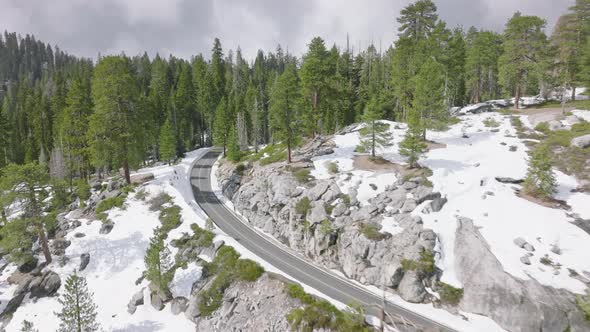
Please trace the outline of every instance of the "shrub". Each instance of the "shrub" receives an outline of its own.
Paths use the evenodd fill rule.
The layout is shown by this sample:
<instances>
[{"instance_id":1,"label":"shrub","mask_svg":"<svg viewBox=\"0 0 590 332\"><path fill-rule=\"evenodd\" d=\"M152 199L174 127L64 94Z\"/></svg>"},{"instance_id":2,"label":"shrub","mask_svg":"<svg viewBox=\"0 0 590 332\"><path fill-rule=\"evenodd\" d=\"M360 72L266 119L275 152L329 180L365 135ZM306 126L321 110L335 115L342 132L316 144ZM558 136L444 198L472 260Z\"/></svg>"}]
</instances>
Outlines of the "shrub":
<instances>
[{"instance_id":1,"label":"shrub","mask_svg":"<svg viewBox=\"0 0 590 332\"><path fill-rule=\"evenodd\" d=\"M587 297L585 298L579 295L576 298L576 302L581 311L584 313L586 320L590 321L590 298Z\"/></svg>"},{"instance_id":2,"label":"shrub","mask_svg":"<svg viewBox=\"0 0 590 332\"><path fill-rule=\"evenodd\" d=\"M366 153L366 148L362 145L357 145L355 148L354 152L359 153Z\"/></svg>"},{"instance_id":3,"label":"shrub","mask_svg":"<svg viewBox=\"0 0 590 332\"><path fill-rule=\"evenodd\" d=\"M412 260L408 259L403 259L401 263L403 271L409 271L411 270L425 273L429 275L433 273L435 265L434 260L434 253L428 250L423 250L421 253L421 257L419 261Z\"/></svg>"},{"instance_id":4,"label":"shrub","mask_svg":"<svg viewBox=\"0 0 590 332\"><path fill-rule=\"evenodd\" d=\"M251 282L255 281L263 274L264 270L258 263L249 259L239 259L237 262L235 271L238 279Z\"/></svg>"},{"instance_id":5,"label":"shrub","mask_svg":"<svg viewBox=\"0 0 590 332\"><path fill-rule=\"evenodd\" d=\"M551 259L548 255L546 255L540 258L540 262L541 264L550 266L553 265L553 261Z\"/></svg>"},{"instance_id":6,"label":"shrub","mask_svg":"<svg viewBox=\"0 0 590 332\"><path fill-rule=\"evenodd\" d=\"M303 215L305 217L311 209L311 203L308 197L303 197L296 203L295 207L295 211L299 214Z\"/></svg>"},{"instance_id":7,"label":"shrub","mask_svg":"<svg viewBox=\"0 0 590 332\"><path fill-rule=\"evenodd\" d=\"M314 302L315 299L309 294L307 294L301 286L297 284L288 284L287 287L287 292L290 297L295 299L299 299L302 303L306 304L310 304Z\"/></svg>"},{"instance_id":8,"label":"shrub","mask_svg":"<svg viewBox=\"0 0 590 332\"><path fill-rule=\"evenodd\" d=\"M58 227L57 215L57 211L53 211L44 216L44 223L47 233L48 237L54 237Z\"/></svg>"},{"instance_id":9,"label":"shrub","mask_svg":"<svg viewBox=\"0 0 590 332\"><path fill-rule=\"evenodd\" d=\"M500 123L494 119L492 118L486 118L483 122L483 124L487 127L495 128L500 126Z\"/></svg>"},{"instance_id":10,"label":"shrub","mask_svg":"<svg viewBox=\"0 0 590 332\"><path fill-rule=\"evenodd\" d=\"M244 174L244 172L246 168L244 164L241 163L236 166L236 173L241 176L245 175Z\"/></svg>"},{"instance_id":11,"label":"shrub","mask_svg":"<svg viewBox=\"0 0 590 332\"><path fill-rule=\"evenodd\" d=\"M361 233L367 238L371 240L378 241L382 240L385 238L385 234L381 233L376 225L363 223L362 225L361 223Z\"/></svg>"},{"instance_id":12,"label":"shrub","mask_svg":"<svg viewBox=\"0 0 590 332\"><path fill-rule=\"evenodd\" d=\"M452 305L457 305L460 301L463 295L463 289L454 287L450 285L443 282L438 282L437 284L440 288L438 292L440 296L440 302Z\"/></svg>"},{"instance_id":13,"label":"shrub","mask_svg":"<svg viewBox=\"0 0 590 332\"><path fill-rule=\"evenodd\" d=\"M534 196L544 199L550 198L555 190L556 184L555 176L552 170L551 159L548 148L544 145L541 145L533 151L529 160L529 166L526 178L524 184L524 188L527 193Z\"/></svg>"},{"instance_id":14,"label":"shrub","mask_svg":"<svg viewBox=\"0 0 590 332\"><path fill-rule=\"evenodd\" d=\"M102 214L107 211L116 207L121 208L123 208L126 197L126 195L120 195L120 196L108 198L100 202L97 206L95 211L97 215Z\"/></svg>"},{"instance_id":15,"label":"shrub","mask_svg":"<svg viewBox=\"0 0 590 332\"><path fill-rule=\"evenodd\" d=\"M535 130L546 134L550 132L549 124L546 122L541 122L535 126Z\"/></svg>"},{"instance_id":16,"label":"shrub","mask_svg":"<svg viewBox=\"0 0 590 332\"><path fill-rule=\"evenodd\" d=\"M342 194L342 193L338 196L346 206L350 206L350 196L346 194Z\"/></svg>"},{"instance_id":17,"label":"shrub","mask_svg":"<svg viewBox=\"0 0 590 332\"><path fill-rule=\"evenodd\" d=\"M121 188L121 191L126 194L128 194L135 191L135 189L137 186L137 184L129 184Z\"/></svg>"},{"instance_id":18,"label":"shrub","mask_svg":"<svg viewBox=\"0 0 590 332\"><path fill-rule=\"evenodd\" d=\"M322 234L330 234L332 231L332 225L331 223L327 218L320 223L320 227L319 229Z\"/></svg>"},{"instance_id":19,"label":"shrub","mask_svg":"<svg viewBox=\"0 0 590 332\"><path fill-rule=\"evenodd\" d=\"M523 124L519 117L515 116L513 116L510 118L511 124L517 131L522 131L523 129Z\"/></svg>"},{"instance_id":20,"label":"shrub","mask_svg":"<svg viewBox=\"0 0 590 332\"><path fill-rule=\"evenodd\" d=\"M306 184L307 183L311 180L310 171L309 169L301 168L294 168L293 170L292 168L292 173L298 182L302 184Z\"/></svg>"},{"instance_id":21,"label":"shrub","mask_svg":"<svg viewBox=\"0 0 590 332\"><path fill-rule=\"evenodd\" d=\"M89 199L91 195L91 189L89 184L83 179L77 179L75 185L75 195L79 198L81 202L85 201Z\"/></svg>"},{"instance_id":22,"label":"shrub","mask_svg":"<svg viewBox=\"0 0 590 332\"><path fill-rule=\"evenodd\" d=\"M141 200L141 201L145 201L148 195L147 191L145 189L141 189L135 194L135 198Z\"/></svg>"},{"instance_id":23,"label":"shrub","mask_svg":"<svg viewBox=\"0 0 590 332\"><path fill-rule=\"evenodd\" d=\"M152 211L157 211L161 210L161 209L164 204L172 202L172 197L166 193L164 192L160 192L160 193L151 199L150 199L149 203L150 205L149 210Z\"/></svg>"},{"instance_id":24,"label":"shrub","mask_svg":"<svg viewBox=\"0 0 590 332\"><path fill-rule=\"evenodd\" d=\"M324 202L324 208L327 214L330 215L332 214L334 207L332 204L326 202L325 204Z\"/></svg>"},{"instance_id":25,"label":"shrub","mask_svg":"<svg viewBox=\"0 0 590 332\"><path fill-rule=\"evenodd\" d=\"M70 195L68 191L68 185L66 181L60 180L55 180L51 182L53 197L52 196L51 204L53 209L63 209L71 202Z\"/></svg>"},{"instance_id":26,"label":"shrub","mask_svg":"<svg viewBox=\"0 0 590 332\"><path fill-rule=\"evenodd\" d=\"M339 171L338 163L334 162L328 162L327 165L328 172L332 174L337 174Z\"/></svg>"},{"instance_id":27,"label":"shrub","mask_svg":"<svg viewBox=\"0 0 590 332\"><path fill-rule=\"evenodd\" d=\"M160 213L159 218L162 225L161 230L163 234L168 235L169 231L176 228L180 226L182 222L181 217L181 211L180 207L174 205L170 207L163 208Z\"/></svg>"}]
</instances>

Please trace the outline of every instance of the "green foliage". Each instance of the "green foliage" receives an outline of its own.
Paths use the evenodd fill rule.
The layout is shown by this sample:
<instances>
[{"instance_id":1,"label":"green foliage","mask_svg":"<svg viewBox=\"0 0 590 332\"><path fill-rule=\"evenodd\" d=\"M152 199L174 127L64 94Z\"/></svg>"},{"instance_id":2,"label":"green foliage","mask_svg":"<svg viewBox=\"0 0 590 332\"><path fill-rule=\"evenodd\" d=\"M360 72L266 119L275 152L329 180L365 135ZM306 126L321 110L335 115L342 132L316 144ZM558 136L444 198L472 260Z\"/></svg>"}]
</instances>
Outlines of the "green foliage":
<instances>
[{"instance_id":1,"label":"green foliage","mask_svg":"<svg viewBox=\"0 0 590 332\"><path fill-rule=\"evenodd\" d=\"M483 121L483 123L485 126L486 127L492 128L496 128L500 126L500 123L493 118L489 117Z\"/></svg>"},{"instance_id":2,"label":"green foliage","mask_svg":"<svg viewBox=\"0 0 590 332\"><path fill-rule=\"evenodd\" d=\"M244 164L241 163L236 166L236 174L241 175L239 176L243 176L244 174L244 170L245 172L246 168Z\"/></svg>"},{"instance_id":3,"label":"green foliage","mask_svg":"<svg viewBox=\"0 0 590 332\"><path fill-rule=\"evenodd\" d=\"M293 168L291 171L294 176L299 183L304 184L305 184L309 182L314 178L310 175L310 170L306 168Z\"/></svg>"},{"instance_id":4,"label":"green foliage","mask_svg":"<svg viewBox=\"0 0 590 332\"><path fill-rule=\"evenodd\" d=\"M227 159L236 162L240 161L242 155L238 144L235 127L231 127L229 131L227 141Z\"/></svg>"},{"instance_id":5,"label":"green foliage","mask_svg":"<svg viewBox=\"0 0 590 332\"><path fill-rule=\"evenodd\" d=\"M529 194L543 199L547 199L551 197L555 190L556 184L555 176L552 170L551 157L548 149L545 145L541 145L532 151L529 161L529 165L526 180L525 178L524 187L525 191Z\"/></svg>"},{"instance_id":6,"label":"green foliage","mask_svg":"<svg viewBox=\"0 0 590 332\"><path fill-rule=\"evenodd\" d=\"M39 332L39 330L35 328L32 322L25 320L23 320L22 323L21 327L20 332Z\"/></svg>"},{"instance_id":7,"label":"green foliage","mask_svg":"<svg viewBox=\"0 0 590 332\"><path fill-rule=\"evenodd\" d=\"M339 171L338 163L336 162L328 162L327 164L327 168L329 172L329 173L333 174L337 174Z\"/></svg>"},{"instance_id":8,"label":"green foliage","mask_svg":"<svg viewBox=\"0 0 590 332\"><path fill-rule=\"evenodd\" d=\"M149 200L150 207L149 208L150 211L160 211L164 205L172 202L172 197L168 194L164 192L160 192L159 194Z\"/></svg>"},{"instance_id":9,"label":"green foliage","mask_svg":"<svg viewBox=\"0 0 590 332\"><path fill-rule=\"evenodd\" d=\"M166 237L169 231L178 227L182 224L181 213L181 208L176 205L171 205L173 206L163 208L160 213L159 218L162 225L161 230L163 236Z\"/></svg>"},{"instance_id":10,"label":"green foliage","mask_svg":"<svg viewBox=\"0 0 590 332\"><path fill-rule=\"evenodd\" d=\"M383 117L383 106L376 97L373 97L366 106L366 109L363 118L365 125L359 132L361 136L361 145L365 151L371 151L371 156L375 157L375 150L379 147L384 148L392 145L392 135L389 129L389 124L378 121Z\"/></svg>"},{"instance_id":11,"label":"green foliage","mask_svg":"<svg viewBox=\"0 0 590 332\"><path fill-rule=\"evenodd\" d=\"M550 133L550 131L549 124L546 122L541 122L535 126L535 130L543 133L546 134Z\"/></svg>"},{"instance_id":12,"label":"green foliage","mask_svg":"<svg viewBox=\"0 0 590 332\"><path fill-rule=\"evenodd\" d=\"M75 183L75 195L79 198L81 202L85 202L86 201L90 198L91 194L91 189L89 184L83 179L77 179Z\"/></svg>"},{"instance_id":13,"label":"green foliage","mask_svg":"<svg viewBox=\"0 0 590 332\"><path fill-rule=\"evenodd\" d=\"M423 128L418 118L416 113L412 114L408 125L408 129L405 136L403 140L399 145L399 151L401 155L407 157L410 168L416 168L418 165L418 161L421 155L426 151L427 147L426 143L423 140Z\"/></svg>"},{"instance_id":14,"label":"green foliage","mask_svg":"<svg viewBox=\"0 0 590 332\"><path fill-rule=\"evenodd\" d=\"M95 212L97 215L103 213L116 207L117 208L124 208L124 204L126 199L126 195L118 195L120 196L112 197L108 198L101 201L97 206Z\"/></svg>"},{"instance_id":15,"label":"green foliage","mask_svg":"<svg viewBox=\"0 0 590 332\"><path fill-rule=\"evenodd\" d=\"M590 321L590 298L588 297L584 297L580 295L579 294L576 298L576 303L579 308L584 313L586 320Z\"/></svg>"},{"instance_id":16,"label":"green foliage","mask_svg":"<svg viewBox=\"0 0 590 332\"><path fill-rule=\"evenodd\" d=\"M359 153L366 153L367 149L366 150L365 146L361 145L357 145L354 150L354 152Z\"/></svg>"},{"instance_id":17,"label":"green foliage","mask_svg":"<svg viewBox=\"0 0 590 332\"><path fill-rule=\"evenodd\" d=\"M264 272L264 269L256 262L249 259L239 259L236 264L236 277L241 280L248 281L252 282L257 280Z\"/></svg>"},{"instance_id":18,"label":"green foliage","mask_svg":"<svg viewBox=\"0 0 590 332\"><path fill-rule=\"evenodd\" d=\"M303 197L296 203L295 207L295 211L299 214L303 215L305 218L311 209L311 202L308 197Z\"/></svg>"},{"instance_id":19,"label":"green foliage","mask_svg":"<svg viewBox=\"0 0 590 332\"><path fill-rule=\"evenodd\" d=\"M177 157L176 148L176 139L170 118L172 117L168 114L165 121L163 125L160 129L159 139L159 143L160 159L169 163Z\"/></svg>"},{"instance_id":20,"label":"green foliage","mask_svg":"<svg viewBox=\"0 0 590 332\"><path fill-rule=\"evenodd\" d=\"M69 276L65 283L65 290L57 301L62 305L61 311L55 314L60 320L59 332L100 331L101 329L97 321L97 307L92 298L94 294L89 291L85 278L75 274Z\"/></svg>"},{"instance_id":21,"label":"green foliage","mask_svg":"<svg viewBox=\"0 0 590 332\"><path fill-rule=\"evenodd\" d=\"M319 226L319 229L321 233L326 235L331 233L333 229L332 228L332 223L327 219L326 219L322 221Z\"/></svg>"},{"instance_id":22,"label":"green foliage","mask_svg":"<svg viewBox=\"0 0 590 332\"><path fill-rule=\"evenodd\" d=\"M346 194L341 193L340 195L339 193L338 199L339 197L342 201L347 207L350 206L350 196Z\"/></svg>"},{"instance_id":23,"label":"green foliage","mask_svg":"<svg viewBox=\"0 0 590 332\"><path fill-rule=\"evenodd\" d=\"M403 259L401 263L403 271L416 271L424 273L430 276L434 271L435 266L434 259L434 253L428 250L423 250L421 253L421 257L419 261L412 260L408 259Z\"/></svg>"},{"instance_id":24,"label":"green foliage","mask_svg":"<svg viewBox=\"0 0 590 332\"><path fill-rule=\"evenodd\" d=\"M551 131L547 133L547 137L545 138L544 143L551 147L569 147L572 139L579 136L590 134L590 122L581 122L572 126L571 130L563 130Z\"/></svg>"},{"instance_id":25,"label":"green foliage","mask_svg":"<svg viewBox=\"0 0 590 332\"><path fill-rule=\"evenodd\" d=\"M139 200L144 201L147 199L148 193L145 189L144 190L143 188L136 192L135 197L135 198Z\"/></svg>"},{"instance_id":26,"label":"green foliage","mask_svg":"<svg viewBox=\"0 0 590 332\"><path fill-rule=\"evenodd\" d=\"M0 229L0 237L1 235L0 245L4 251L8 253L9 260L18 264L21 264L32 259L33 257L31 250L34 234L29 227L30 221L22 218L17 218L6 224Z\"/></svg>"},{"instance_id":27,"label":"green foliage","mask_svg":"<svg viewBox=\"0 0 590 332\"><path fill-rule=\"evenodd\" d=\"M60 210L65 208L71 201L71 197L68 188L68 182L61 180L52 180L51 185L53 197L52 198L52 209Z\"/></svg>"},{"instance_id":28,"label":"green foliage","mask_svg":"<svg viewBox=\"0 0 590 332\"><path fill-rule=\"evenodd\" d=\"M196 224L191 224L191 230L194 232L193 237L196 241L195 245L199 247L208 247L212 245L215 234L208 230L203 229L201 228Z\"/></svg>"},{"instance_id":29,"label":"green foliage","mask_svg":"<svg viewBox=\"0 0 590 332\"><path fill-rule=\"evenodd\" d=\"M385 239L386 235L380 232L380 231L377 225L366 223L362 223L360 226L360 230L363 235L368 239L376 241L380 241L384 239Z\"/></svg>"},{"instance_id":30,"label":"green foliage","mask_svg":"<svg viewBox=\"0 0 590 332\"><path fill-rule=\"evenodd\" d=\"M150 244L146 251L146 255L144 259L146 270L146 279L153 283L160 291L167 291L169 283L171 282L174 276L175 269L170 256L170 251L164 242L164 238L160 229L158 227L154 232L153 236L150 240Z\"/></svg>"},{"instance_id":31,"label":"green foliage","mask_svg":"<svg viewBox=\"0 0 590 332\"><path fill-rule=\"evenodd\" d=\"M270 104L270 127L273 133L273 137L287 146L288 153L287 157L289 162L291 162L291 149L298 139L298 135L301 131L300 128L301 126L298 120L299 116L299 102L301 97L299 83L295 65L289 64L285 70L278 78L271 91Z\"/></svg>"},{"instance_id":32,"label":"green foliage","mask_svg":"<svg viewBox=\"0 0 590 332\"><path fill-rule=\"evenodd\" d=\"M448 284L438 281L437 286L439 287L438 292L440 296L440 301L443 303L453 305L458 305L463 295L463 289L454 287Z\"/></svg>"}]
</instances>

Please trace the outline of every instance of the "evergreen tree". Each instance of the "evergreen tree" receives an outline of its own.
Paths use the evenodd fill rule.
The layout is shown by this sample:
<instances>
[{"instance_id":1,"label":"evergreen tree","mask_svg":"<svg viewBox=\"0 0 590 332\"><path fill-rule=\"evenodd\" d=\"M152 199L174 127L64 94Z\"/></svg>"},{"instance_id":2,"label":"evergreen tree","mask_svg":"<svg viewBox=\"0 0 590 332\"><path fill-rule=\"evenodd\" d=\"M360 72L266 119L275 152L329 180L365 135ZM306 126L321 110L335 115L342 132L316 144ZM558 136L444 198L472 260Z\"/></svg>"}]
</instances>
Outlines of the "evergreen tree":
<instances>
[{"instance_id":1,"label":"evergreen tree","mask_svg":"<svg viewBox=\"0 0 590 332\"><path fill-rule=\"evenodd\" d=\"M529 160L529 165L526 180L525 178L524 188L527 193L539 197L543 199L547 199L551 197L555 190L556 184L555 176L552 170L551 159L549 148L544 145L542 145L534 149Z\"/></svg>"},{"instance_id":2,"label":"evergreen tree","mask_svg":"<svg viewBox=\"0 0 590 332\"><path fill-rule=\"evenodd\" d=\"M174 97L175 109L178 115L177 119L178 125L178 137L180 144L181 152L184 152L193 147L195 143L195 136L198 136L199 120L196 113L195 106L195 91L193 83L193 78L190 65L184 62L181 65L180 74L177 85L175 99Z\"/></svg>"},{"instance_id":3,"label":"evergreen tree","mask_svg":"<svg viewBox=\"0 0 590 332\"><path fill-rule=\"evenodd\" d=\"M92 94L95 105L95 111L90 118L89 125L89 132L90 146L93 162L96 167L106 166L123 167L126 181L130 184L130 168L134 165L138 165L143 156L141 149L143 145L142 132L143 128L141 120L142 116L137 106L138 91L136 82L131 69L131 64L128 58L121 56L108 56L101 59L96 67L92 83Z\"/></svg>"},{"instance_id":4,"label":"evergreen tree","mask_svg":"<svg viewBox=\"0 0 590 332\"><path fill-rule=\"evenodd\" d=\"M9 162L10 141L11 133L10 123L9 123L4 111L2 110L8 108L7 103L8 100L5 96L5 101L4 103L5 107L0 108L0 169L8 164Z\"/></svg>"},{"instance_id":5,"label":"evergreen tree","mask_svg":"<svg viewBox=\"0 0 590 332\"><path fill-rule=\"evenodd\" d=\"M397 20L400 25L398 29L400 37L408 38L416 42L429 36L430 32L434 27L438 17L436 13L437 9L436 5L430 0L420 0L407 6L401 11L400 16Z\"/></svg>"},{"instance_id":6,"label":"evergreen tree","mask_svg":"<svg viewBox=\"0 0 590 332\"><path fill-rule=\"evenodd\" d=\"M94 294L88 290L86 279L75 274L68 276L65 285L65 291L58 300L62 307L61 311L55 314L60 320L59 332L85 332L100 331L100 326L96 320L97 314L97 307L92 298Z\"/></svg>"},{"instance_id":7,"label":"evergreen tree","mask_svg":"<svg viewBox=\"0 0 590 332\"><path fill-rule=\"evenodd\" d=\"M305 108L307 113L305 117L306 127L309 135L313 136L320 133L322 128L321 120L323 116L321 106L323 102L324 94L328 86L327 77L327 51L323 40L319 37L314 37L308 47L308 51L303 58L303 63L300 70L300 75L302 84Z\"/></svg>"},{"instance_id":8,"label":"evergreen tree","mask_svg":"<svg viewBox=\"0 0 590 332\"><path fill-rule=\"evenodd\" d=\"M214 123L213 134L214 144L217 146L223 146L223 154L225 157L228 140L229 135L232 124L231 118L229 112L225 98L224 97L217 106L215 113L215 119Z\"/></svg>"},{"instance_id":9,"label":"evergreen tree","mask_svg":"<svg viewBox=\"0 0 590 332\"><path fill-rule=\"evenodd\" d=\"M535 16L524 16L518 11L508 22L504 34L504 52L500 58L500 79L506 92L511 93L515 96L515 106L518 110L521 96L526 93L525 88L537 78L539 71L544 49L546 42L546 37L543 31L546 24L545 20Z\"/></svg>"},{"instance_id":10,"label":"evergreen tree","mask_svg":"<svg viewBox=\"0 0 590 332\"><path fill-rule=\"evenodd\" d=\"M270 121L272 133L275 139L284 143L287 147L288 162L291 163L291 151L297 140L300 129L300 124L298 115L298 107L300 100L300 91L296 68L292 65L288 65L284 71L279 77L273 87L270 99Z\"/></svg>"},{"instance_id":11,"label":"evergreen tree","mask_svg":"<svg viewBox=\"0 0 590 332\"><path fill-rule=\"evenodd\" d=\"M10 164L3 169L0 179L0 205L6 208L15 204L21 207L24 213L23 219L19 221L11 221L18 223L14 226L20 225L22 227L15 227L16 234L26 230L29 226L34 228L38 237L46 262L50 263L52 260L48 245L47 237L44 229L46 220L43 214L45 206L45 199L48 194L46 190L49 183L49 177L44 166L34 163L22 165ZM23 243L14 243L17 248L8 248L18 250L20 245L22 249L29 250L27 241Z\"/></svg>"},{"instance_id":12,"label":"evergreen tree","mask_svg":"<svg viewBox=\"0 0 590 332\"><path fill-rule=\"evenodd\" d=\"M176 158L176 141L170 118L170 114L169 113L163 125L160 129L159 141L160 151L160 159L169 163Z\"/></svg>"},{"instance_id":13,"label":"evergreen tree","mask_svg":"<svg viewBox=\"0 0 590 332\"><path fill-rule=\"evenodd\" d=\"M420 122L420 116L418 111L412 111L409 117L408 128L403 141L399 145L400 154L408 158L408 163L410 168L415 168L419 166L417 162L422 154L426 152L427 146L423 140L423 128Z\"/></svg>"},{"instance_id":14,"label":"evergreen tree","mask_svg":"<svg viewBox=\"0 0 590 332\"><path fill-rule=\"evenodd\" d=\"M241 159L240 147L239 147L237 135L235 126L232 126L229 130L228 136L227 149L227 159L231 160L232 161L237 162Z\"/></svg>"},{"instance_id":15,"label":"evergreen tree","mask_svg":"<svg viewBox=\"0 0 590 332\"><path fill-rule=\"evenodd\" d=\"M493 99L498 97L499 90L498 77L498 60L502 52L502 41L499 35L490 31L478 31L473 28L469 33L467 37L468 41L466 56L465 72L467 92L469 101L473 103L479 103L483 100Z\"/></svg>"},{"instance_id":16,"label":"evergreen tree","mask_svg":"<svg viewBox=\"0 0 590 332\"><path fill-rule=\"evenodd\" d=\"M171 257L170 251L164 242L163 233L162 235L160 229L156 229L154 232L154 236L150 239L150 243L148 248L146 251L145 261L146 269L146 279L153 283L160 291L168 291L169 284L172 280L175 272Z\"/></svg>"},{"instance_id":17,"label":"evergreen tree","mask_svg":"<svg viewBox=\"0 0 590 332\"><path fill-rule=\"evenodd\" d=\"M22 323L21 327L20 332L39 332L39 330L35 328L32 322L25 320Z\"/></svg>"},{"instance_id":18,"label":"evergreen tree","mask_svg":"<svg viewBox=\"0 0 590 332\"><path fill-rule=\"evenodd\" d=\"M445 94L445 88L444 67L434 59L429 58L424 64L414 79L415 88L414 103L414 109L419 112L422 126L424 131L423 135L425 139L426 129L439 128L446 122L448 115L448 109L444 102Z\"/></svg>"},{"instance_id":19,"label":"evergreen tree","mask_svg":"<svg viewBox=\"0 0 590 332\"><path fill-rule=\"evenodd\" d=\"M376 147L386 147L392 145L392 135L389 130L390 126L388 124L378 121L382 119L383 113L382 105L381 105L376 97L373 97L367 105L363 119L366 125L360 130L361 140L361 144L365 151L370 150L372 158L376 158Z\"/></svg>"}]
</instances>

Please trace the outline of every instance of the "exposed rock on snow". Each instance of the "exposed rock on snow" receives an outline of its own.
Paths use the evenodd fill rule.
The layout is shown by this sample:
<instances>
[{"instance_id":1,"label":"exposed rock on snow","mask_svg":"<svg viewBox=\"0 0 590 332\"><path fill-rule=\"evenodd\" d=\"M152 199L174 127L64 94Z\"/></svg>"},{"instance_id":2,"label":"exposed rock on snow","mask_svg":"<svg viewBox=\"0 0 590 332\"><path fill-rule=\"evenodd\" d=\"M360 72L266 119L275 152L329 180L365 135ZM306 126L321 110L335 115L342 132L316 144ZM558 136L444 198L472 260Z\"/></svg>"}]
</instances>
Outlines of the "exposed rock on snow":
<instances>
[{"instance_id":1,"label":"exposed rock on snow","mask_svg":"<svg viewBox=\"0 0 590 332\"><path fill-rule=\"evenodd\" d=\"M524 179L516 179L508 177L496 177L495 180L501 183L512 184L522 184L524 181Z\"/></svg>"},{"instance_id":2,"label":"exposed rock on snow","mask_svg":"<svg viewBox=\"0 0 590 332\"><path fill-rule=\"evenodd\" d=\"M127 310L130 314L134 314L137 308L137 306L143 305L144 303L144 290L142 287L142 289L133 295L130 301L127 306Z\"/></svg>"},{"instance_id":3,"label":"exposed rock on snow","mask_svg":"<svg viewBox=\"0 0 590 332\"><path fill-rule=\"evenodd\" d=\"M564 290L541 285L535 279L525 280L518 279L506 273L501 264L493 254L485 240L470 219L459 217L455 241L455 261L457 265L458 275L464 287L464 294L459 306L463 310L483 314L493 319L508 331L525 332L550 331L566 331L569 326L570 331L590 331L590 322L586 321L583 315L575 304L575 295Z\"/></svg>"},{"instance_id":4,"label":"exposed rock on snow","mask_svg":"<svg viewBox=\"0 0 590 332\"><path fill-rule=\"evenodd\" d=\"M99 231L100 234L109 234L112 230L114 228L114 224L111 222L103 222Z\"/></svg>"},{"instance_id":5,"label":"exposed rock on snow","mask_svg":"<svg viewBox=\"0 0 590 332\"><path fill-rule=\"evenodd\" d=\"M83 253L82 255L81 253L80 260L79 271L83 271L86 268L90 261L90 254L88 253Z\"/></svg>"},{"instance_id":6,"label":"exposed rock on snow","mask_svg":"<svg viewBox=\"0 0 590 332\"><path fill-rule=\"evenodd\" d=\"M585 148L590 147L590 135L586 135L582 136L576 137L571 140L571 146L581 148Z\"/></svg>"},{"instance_id":7,"label":"exposed rock on snow","mask_svg":"<svg viewBox=\"0 0 590 332\"><path fill-rule=\"evenodd\" d=\"M31 281L29 285L31 297L36 297L38 298L48 296L55 294L61 285L61 280L58 274L50 270L46 270L41 276L37 276Z\"/></svg>"},{"instance_id":8,"label":"exposed rock on snow","mask_svg":"<svg viewBox=\"0 0 590 332\"><path fill-rule=\"evenodd\" d=\"M188 306L188 299L184 297L180 296L181 297L175 297L171 302L171 310L172 314L177 315L181 313L185 312Z\"/></svg>"},{"instance_id":9,"label":"exposed rock on snow","mask_svg":"<svg viewBox=\"0 0 590 332\"><path fill-rule=\"evenodd\" d=\"M290 331L290 326L285 315L301 305L298 300L292 298L287 294L284 282L271 278L266 272L255 283L243 282L233 283L224 293L221 307L208 317L202 317L195 321L197 331ZM191 309L190 304L187 313Z\"/></svg>"},{"instance_id":10,"label":"exposed rock on snow","mask_svg":"<svg viewBox=\"0 0 590 332\"><path fill-rule=\"evenodd\" d=\"M153 173L140 173L138 174L133 174L131 177L131 183L134 184L140 184L153 180L155 178Z\"/></svg>"}]
</instances>

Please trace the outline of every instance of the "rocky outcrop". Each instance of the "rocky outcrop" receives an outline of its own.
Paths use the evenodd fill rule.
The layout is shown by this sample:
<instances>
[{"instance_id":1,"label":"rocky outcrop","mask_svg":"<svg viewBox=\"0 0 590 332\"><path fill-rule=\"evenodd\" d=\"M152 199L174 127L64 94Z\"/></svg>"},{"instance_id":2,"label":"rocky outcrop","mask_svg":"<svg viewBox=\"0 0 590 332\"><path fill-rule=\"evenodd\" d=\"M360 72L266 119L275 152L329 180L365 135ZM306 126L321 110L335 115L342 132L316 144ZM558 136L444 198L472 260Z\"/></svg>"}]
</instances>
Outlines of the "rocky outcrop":
<instances>
[{"instance_id":1,"label":"rocky outcrop","mask_svg":"<svg viewBox=\"0 0 590 332\"><path fill-rule=\"evenodd\" d=\"M80 260L79 271L83 271L88 265L90 261L90 254L88 253L84 253L80 255Z\"/></svg>"},{"instance_id":2,"label":"rocky outcrop","mask_svg":"<svg viewBox=\"0 0 590 332\"><path fill-rule=\"evenodd\" d=\"M134 314L137 308L137 306L143 305L144 303L144 288L133 295L130 301L127 306L127 310L130 314Z\"/></svg>"},{"instance_id":3,"label":"rocky outcrop","mask_svg":"<svg viewBox=\"0 0 590 332\"><path fill-rule=\"evenodd\" d=\"M590 331L590 324L576 306L575 295L567 291L542 285L533 279L527 280L521 280L514 277L505 272L501 264L490 250L489 246L471 219L459 218L455 242L455 260L458 275L464 287L463 297L460 303L460 308L465 311L481 314L490 317L506 330L514 332L567 331L575 332ZM517 240L518 244L524 246L523 241Z\"/></svg>"},{"instance_id":4,"label":"rocky outcrop","mask_svg":"<svg viewBox=\"0 0 590 332\"><path fill-rule=\"evenodd\" d=\"M264 274L255 282L234 282L224 293L221 307L208 317L202 317L195 320L196 331L287 331L292 330L285 316L292 310L300 306L299 301L290 297L287 293L283 282L272 278L268 274ZM190 303L186 312L195 315Z\"/></svg>"},{"instance_id":5,"label":"rocky outcrop","mask_svg":"<svg viewBox=\"0 0 590 332\"><path fill-rule=\"evenodd\" d=\"M315 262L328 268L339 270L345 275L362 283L381 286L385 278L387 286L394 289L399 286L404 273L400 266L403 259L419 260L423 251L433 251L436 240L435 233L423 227L422 219L409 214L421 204L430 201L424 209L434 212L440 210L446 201L419 177L395 183L384 184L385 190L372 199L368 206L360 206L353 188L344 196L334 180L314 180L302 184L294 175L294 170L313 166L308 161L318 153L325 153L328 149L315 145L315 150L306 148L293 154L299 156L291 166L281 163L253 167L242 173L249 175L238 176L234 166L229 163L222 163L217 175L225 196L232 200L236 209L253 226L263 230L283 243L300 252ZM394 217L403 230L395 235L379 232L383 216ZM411 285L419 289L401 293L406 298L415 301L427 298L409 294L425 293L424 282L416 282ZM305 198L309 201L309 211L297 210L296 205ZM412 283L403 283L405 288ZM322 142L331 142L325 138Z\"/></svg>"},{"instance_id":6,"label":"rocky outcrop","mask_svg":"<svg viewBox=\"0 0 590 332\"><path fill-rule=\"evenodd\" d=\"M571 140L571 146L581 148L585 148L590 147L590 135L586 135L582 136L576 137Z\"/></svg>"}]
</instances>

